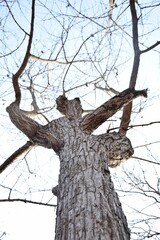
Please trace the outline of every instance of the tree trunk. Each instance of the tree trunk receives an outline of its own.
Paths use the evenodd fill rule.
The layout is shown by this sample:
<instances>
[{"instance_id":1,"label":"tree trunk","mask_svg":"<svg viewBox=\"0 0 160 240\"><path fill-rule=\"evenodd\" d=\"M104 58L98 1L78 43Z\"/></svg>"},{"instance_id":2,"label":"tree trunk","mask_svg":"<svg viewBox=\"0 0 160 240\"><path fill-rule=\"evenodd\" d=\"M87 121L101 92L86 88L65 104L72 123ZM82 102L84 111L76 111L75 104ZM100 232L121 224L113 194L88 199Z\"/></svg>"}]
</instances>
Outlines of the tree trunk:
<instances>
[{"instance_id":1,"label":"tree trunk","mask_svg":"<svg viewBox=\"0 0 160 240\"><path fill-rule=\"evenodd\" d=\"M108 166L115 167L121 164L121 162L126 161L133 154L133 150L130 141L126 136L119 133L108 133L96 136L91 133L122 107L135 98L139 96L147 96L146 90L135 91L134 89L127 89L106 102L91 113L82 117L83 110L79 99L68 100L65 96L59 96L56 100L57 108L65 117L59 118L44 126L26 116L24 111L19 108L19 102L15 101L7 108L10 118L17 128L21 130L30 139L31 143L53 149L59 155L60 161L60 171L58 187L52 191L57 194L57 203L56 240L126 240L130 239L130 232L119 200L112 183Z\"/></svg>"},{"instance_id":2,"label":"tree trunk","mask_svg":"<svg viewBox=\"0 0 160 240\"><path fill-rule=\"evenodd\" d=\"M126 219L122 210L121 204L115 191L113 185L108 168L108 164L109 156L113 157L111 149L115 150L117 141L121 139L121 146L123 145L125 150L126 144L122 145L122 139L123 137L115 133L99 135L99 136L85 134L80 130L78 121L71 121L64 118L52 121L52 132L56 129L61 129L61 133L65 138L65 144L59 153L60 163L60 170L57 197L57 210L56 233L55 239L58 240L106 240L126 240L130 239L130 232L128 228ZM131 145L127 139L127 148L129 152L131 149ZM123 159L124 155L118 158Z\"/></svg>"}]
</instances>

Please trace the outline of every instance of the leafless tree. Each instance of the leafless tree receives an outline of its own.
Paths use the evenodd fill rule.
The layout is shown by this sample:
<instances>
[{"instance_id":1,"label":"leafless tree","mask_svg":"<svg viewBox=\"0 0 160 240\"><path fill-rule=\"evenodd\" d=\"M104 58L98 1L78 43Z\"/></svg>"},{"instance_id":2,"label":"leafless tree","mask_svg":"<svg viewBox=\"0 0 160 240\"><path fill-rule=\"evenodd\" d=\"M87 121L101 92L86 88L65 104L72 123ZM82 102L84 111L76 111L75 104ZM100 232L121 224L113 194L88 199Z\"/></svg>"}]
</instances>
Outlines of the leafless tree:
<instances>
[{"instance_id":1,"label":"leafless tree","mask_svg":"<svg viewBox=\"0 0 160 240\"><path fill-rule=\"evenodd\" d=\"M52 190L53 194L57 197L57 214L55 239L130 239L130 231L117 194L114 189L109 168L116 168L112 172L115 179L115 186L120 195L125 209L127 202L123 200L124 193L133 199L135 194L154 200L152 205L159 202L159 178L157 172L156 179L156 187L149 181L144 169L150 164L154 169L155 164L160 165L152 154L149 159L134 154L141 149L139 145L135 148L136 139L136 133L130 134L130 140L126 135L131 128L134 132L138 128L156 126L160 122L156 119L150 122L141 123L140 117L131 124L132 119L141 114L142 110L145 106L144 98L138 98L137 104L133 105L133 100L139 96L147 97L147 89L135 90L138 77L141 56L149 54L153 50L158 53L159 39L151 43L147 38L159 31L159 26L145 29L145 17L160 8L160 3L139 3L135 0L125 1L118 3L111 1L106 6L106 3L97 1L93 5L89 3L67 1L51 2L44 4L40 1L32 0L31 8L31 21L28 13L23 10L27 7L17 1L11 2L5 0L1 2L3 12L1 19L1 30L3 34L1 53L2 63L2 86L1 98L12 122L16 127L12 134L6 129L6 122L10 125L8 115L1 113L7 119L1 123L4 130L3 136L12 135L17 139L17 128L27 136L28 140L6 159L2 160L0 171L2 178L1 189L6 191L0 201L21 201L40 204L55 207L55 203L51 201L38 202L34 200L34 194L27 182L27 188L18 188L23 173L23 179L32 179L35 170L31 170L30 157L36 146L47 147L54 157L59 156L60 164L60 171L58 183ZM134 222L128 217L132 232L132 238L144 239L150 237L157 239L160 233L150 225L159 218L157 214L148 214L139 207L134 209L139 215ZM128 161L122 165L122 163L132 157L132 162L136 157L141 164L136 161L133 166L123 170L117 178L117 166L127 166ZM133 61L130 79L126 80L121 77L123 68L130 67L130 57ZM108 130L104 133L94 132L102 125L107 123ZM144 142L142 147L149 152L153 144ZM5 180L14 175L14 183L9 186ZM93 109L93 94L97 94L95 108ZM51 194L51 187L43 188L43 192L49 190ZM133 170L140 166L138 175ZM85 102L89 102L85 106L87 110L82 108ZM25 195L29 196L31 192L31 199L26 199ZM131 44L133 48L133 52L129 49ZM18 173L15 180L14 172ZM20 23L20 17L25 21ZM28 21L31 25L28 30ZM119 115L122 108L122 117ZM28 110L30 104L33 108ZM56 107L61 115L56 112ZM27 45L25 55L24 49ZM150 84L146 83L145 88ZM139 86L144 85L139 82ZM45 162L47 157L43 157ZM55 198L50 194L50 198Z\"/></svg>"}]
</instances>

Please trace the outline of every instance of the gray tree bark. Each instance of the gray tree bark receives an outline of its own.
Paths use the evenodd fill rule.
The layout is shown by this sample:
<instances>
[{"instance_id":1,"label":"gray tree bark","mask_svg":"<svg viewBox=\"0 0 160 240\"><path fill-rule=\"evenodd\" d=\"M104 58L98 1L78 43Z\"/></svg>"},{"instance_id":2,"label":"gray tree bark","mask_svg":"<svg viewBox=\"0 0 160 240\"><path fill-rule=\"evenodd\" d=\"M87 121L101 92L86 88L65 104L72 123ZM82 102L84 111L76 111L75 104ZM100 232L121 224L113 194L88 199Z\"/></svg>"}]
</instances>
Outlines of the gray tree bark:
<instances>
[{"instance_id":1,"label":"gray tree bark","mask_svg":"<svg viewBox=\"0 0 160 240\"><path fill-rule=\"evenodd\" d=\"M79 121L70 121L65 118L62 118L52 125L53 128L63 129L62 134L65 138L65 143L62 150L59 152L60 164L60 170L57 194L57 210L56 233L55 239L58 240L107 240L126 240L130 239L130 232L128 228L126 219L122 210L121 204L115 191L112 183L108 166L109 157L119 159L123 159L130 156L133 152L130 142L127 138L115 133L100 135L101 136L88 135L82 132L79 128ZM117 149L117 152L113 151Z\"/></svg>"},{"instance_id":2,"label":"gray tree bark","mask_svg":"<svg viewBox=\"0 0 160 240\"><path fill-rule=\"evenodd\" d=\"M47 148L51 148L58 154L60 161L60 167L59 182L57 187L53 189L53 193L57 195L57 215L55 240L113 240L130 240L130 233L125 216L122 209L117 193L115 192L108 167L115 167L121 164L121 162L126 161L133 153L133 149L130 141L126 136L119 133L107 133L96 136L92 134L94 130L126 104L141 95L146 97L146 90L138 91L131 89L127 89L103 104L93 112L82 117L82 109L80 101L78 98L70 100L63 96L57 97L57 108L65 117L54 120L45 126L43 126L26 116L24 112L19 109L19 103L16 101L6 108L11 120L24 134L26 134L32 143L43 146Z\"/></svg>"}]
</instances>

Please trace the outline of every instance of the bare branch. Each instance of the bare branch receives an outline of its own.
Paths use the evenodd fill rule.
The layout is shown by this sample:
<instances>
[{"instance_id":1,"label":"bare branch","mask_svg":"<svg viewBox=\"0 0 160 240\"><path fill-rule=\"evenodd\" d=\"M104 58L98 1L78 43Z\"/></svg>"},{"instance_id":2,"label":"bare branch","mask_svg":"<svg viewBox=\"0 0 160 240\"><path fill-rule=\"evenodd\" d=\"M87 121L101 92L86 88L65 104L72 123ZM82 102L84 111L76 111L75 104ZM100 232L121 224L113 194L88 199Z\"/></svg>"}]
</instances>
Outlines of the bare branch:
<instances>
[{"instance_id":1,"label":"bare branch","mask_svg":"<svg viewBox=\"0 0 160 240\"><path fill-rule=\"evenodd\" d=\"M39 202L34 201L25 199L21 199L17 198L19 199L0 199L0 202L18 202L29 203L39 205L47 206L52 207L56 207L57 205L47 203Z\"/></svg>"},{"instance_id":2,"label":"bare branch","mask_svg":"<svg viewBox=\"0 0 160 240\"><path fill-rule=\"evenodd\" d=\"M84 132L91 133L96 129L109 118L112 116L125 105L137 97L142 96L147 97L147 90L136 91L136 90L131 89L127 89L112 98L99 107L91 113L88 114L84 116L81 123L81 127Z\"/></svg>"},{"instance_id":3,"label":"bare branch","mask_svg":"<svg viewBox=\"0 0 160 240\"><path fill-rule=\"evenodd\" d=\"M85 43L92 37L94 37L94 34L92 34L89 36L83 41L78 50L75 54L73 58L66 71L62 80L63 93L65 96L65 88L64 87L65 79L70 68L73 63L73 62L78 54Z\"/></svg>"},{"instance_id":4,"label":"bare branch","mask_svg":"<svg viewBox=\"0 0 160 240\"><path fill-rule=\"evenodd\" d=\"M0 58L3 58L8 56L12 54L18 50L23 43L26 38L26 34L25 34L21 42L20 43L15 49L10 52L3 55L0 55Z\"/></svg>"},{"instance_id":5,"label":"bare branch","mask_svg":"<svg viewBox=\"0 0 160 240\"><path fill-rule=\"evenodd\" d=\"M6 232L2 232L2 234L0 236L0 240L2 240L2 237L6 235Z\"/></svg>"},{"instance_id":6,"label":"bare branch","mask_svg":"<svg viewBox=\"0 0 160 240\"><path fill-rule=\"evenodd\" d=\"M142 124L132 125L128 126L128 130L129 129L136 127L142 127L151 125L155 124L160 123L160 121L153 121L155 122L145 123L147 124Z\"/></svg>"},{"instance_id":7,"label":"bare branch","mask_svg":"<svg viewBox=\"0 0 160 240\"><path fill-rule=\"evenodd\" d=\"M28 62L30 55L31 46L33 37L34 24L35 8L35 0L32 0L32 6L31 21L30 34L28 42L27 50L22 63L20 67L17 72L13 75L12 81L15 93L15 101L10 104L6 109L9 114L11 120L15 126L19 129L30 139L33 144L37 144L48 148L52 148L56 151L60 150L59 149L60 144L58 140L51 134L50 133L46 134L46 138L44 136L46 132L46 127L41 125L37 122L33 120L25 115L24 111L21 111L19 107L21 99L21 91L19 85L18 80L20 76L23 72ZM33 99L34 101L34 95L31 93ZM34 104L35 106L35 101Z\"/></svg>"},{"instance_id":8,"label":"bare branch","mask_svg":"<svg viewBox=\"0 0 160 240\"><path fill-rule=\"evenodd\" d=\"M130 125L128 126L127 130L131 129L132 128L138 127L142 127L151 125L160 123L160 121L155 121L153 122L152 122L144 124ZM115 127L115 128L108 129L107 132L109 133L111 131L119 129L119 127Z\"/></svg>"},{"instance_id":9,"label":"bare branch","mask_svg":"<svg viewBox=\"0 0 160 240\"><path fill-rule=\"evenodd\" d=\"M99 77L95 79L88 82L83 83L79 85L72 87L74 88L70 88L67 90L65 90L65 93L69 92L82 87L84 86L88 87L87 86L96 82L100 79L102 78Z\"/></svg>"},{"instance_id":10,"label":"bare branch","mask_svg":"<svg viewBox=\"0 0 160 240\"><path fill-rule=\"evenodd\" d=\"M6 0L4 0L9 11L13 19L16 24L25 34L29 36L29 35L21 26L17 21L14 16Z\"/></svg>"},{"instance_id":11,"label":"bare branch","mask_svg":"<svg viewBox=\"0 0 160 240\"><path fill-rule=\"evenodd\" d=\"M160 44L160 41L157 41L157 42L146 49L139 52L142 54L147 52L151 50Z\"/></svg>"},{"instance_id":12,"label":"bare branch","mask_svg":"<svg viewBox=\"0 0 160 240\"><path fill-rule=\"evenodd\" d=\"M80 60L68 61L64 62L53 59L46 59L36 56L32 54L30 54L30 57L34 60L36 60L42 62L49 63L58 64L65 65L75 63L85 62L84 63L89 61L85 60Z\"/></svg>"},{"instance_id":13,"label":"bare branch","mask_svg":"<svg viewBox=\"0 0 160 240\"><path fill-rule=\"evenodd\" d=\"M133 42L134 54L137 55L135 54L139 55L140 53L139 47L138 34L138 19L136 10L135 5L136 1L134 0L130 0L130 8L132 20L132 28L133 38ZM132 73L133 75L133 72Z\"/></svg>"},{"instance_id":14,"label":"bare branch","mask_svg":"<svg viewBox=\"0 0 160 240\"><path fill-rule=\"evenodd\" d=\"M23 72L28 62L29 56L30 58L30 53L31 47L33 36L34 25L35 9L35 0L32 0L32 6L31 23L30 34L27 48L25 56L21 65L17 72L13 75L12 80L15 93L15 96L16 100L15 100L19 106L21 99L21 93L20 88L18 83L18 79Z\"/></svg>"},{"instance_id":15,"label":"bare branch","mask_svg":"<svg viewBox=\"0 0 160 240\"><path fill-rule=\"evenodd\" d=\"M149 160L142 158L134 156L132 156L132 158L140 160L153 164L160 165L160 163L159 163Z\"/></svg>"},{"instance_id":16,"label":"bare branch","mask_svg":"<svg viewBox=\"0 0 160 240\"><path fill-rule=\"evenodd\" d=\"M148 48L144 50L140 51L139 45L138 30L138 19L135 6L136 2L135 0L130 0L130 8L132 19L132 26L133 40L134 58L133 66L131 75L130 80L129 87L134 89L135 87L138 73L140 61L140 55L151 50L160 44L160 41L159 41ZM131 102L125 106L123 110L119 132L125 134L126 134L130 120L132 109L132 102Z\"/></svg>"},{"instance_id":17,"label":"bare branch","mask_svg":"<svg viewBox=\"0 0 160 240\"><path fill-rule=\"evenodd\" d=\"M1 166L0 164L0 173L1 173L11 164L21 155L33 147L35 145L31 142L29 141L28 140L26 144L25 144L17 150L6 160L5 161Z\"/></svg>"},{"instance_id":18,"label":"bare branch","mask_svg":"<svg viewBox=\"0 0 160 240\"><path fill-rule=\"evenodd\" d=\"M134 150L136 148L140 148L146 146L144 147L155 144L159 144L160 142L160 141L155 141L153 142L145 143L142 145L134 146Z\"/></svg>"},{"instance_id":19,"label":"bare branch","mask_svg":"<svg viewBox=\"0 0 160 240\"><path fill-rule=\"evenodd\" d=\"M6 109L9 114L11 120L15 126L27 136L32 143L48 148L50 148L54 149L54 151L58 152L62 146L63 145L61 141L54 136L54 135L49 132L46 131L47 126L44 126L40 124L32 119L26 116L24 113L15 102L14 102L10 104L10 106Z\"/></svg>"},{"instance_id":20,"label":"bare branch","mask_svg":"<svg viewBox=\"0 0 160 240\"><path fill-rule=\"evenodd\" d=\"M36 97L34 92L33 85L32 87L33 83L32 78L30 78L30 86L26 88L29 90L29 91L32 97L32 101L31 105L32 105L34 110L32 110L36 113L38 113L39 109L36 99Z\"/></svg>"},{"instance_id":21,"label":"bare branch","mask_svg":"<svg viewBox=\"0 0 160 240\"><path fill-rule=\"evenodd\" d=\"M133 42L134 56L134 60L133 64L132 71L130 79L129 88L135 89L133 88L135 88L138 72L140 60L140 52L138 38L138 19L135 6L135 0L130 0L130 8L132 19L132 24ZM132 107L132 102L129 103L129 104L124 107L122 116L121 121L119 132L123 134L126 134L127 128L129 124L131 115Z\"/></svg>"},{"instance_id":22,"label":"bare branch","mask_svg":"<svg viewBox=\"0 0 160 240\"><path fill-rule=\"evenodd\" d=\"M154 4L153 2L151 6L151 4L141 7L141 9L150 8L154 8L160 6L160 3L156 3Z\"/></svg>"},{"instance_id":23,"label":"bare branch","mask_svg":"<svg viewBox=\"0 0 160 240\"><path fill-rule=\"evenodd\" d=\"M119 92L113 88L112 87L108 87L104 88L100 86L96 83L94 84L96 88L106 92L110 92L117 95L118 93L119 95Z\"/></svg>"}]
</instances>

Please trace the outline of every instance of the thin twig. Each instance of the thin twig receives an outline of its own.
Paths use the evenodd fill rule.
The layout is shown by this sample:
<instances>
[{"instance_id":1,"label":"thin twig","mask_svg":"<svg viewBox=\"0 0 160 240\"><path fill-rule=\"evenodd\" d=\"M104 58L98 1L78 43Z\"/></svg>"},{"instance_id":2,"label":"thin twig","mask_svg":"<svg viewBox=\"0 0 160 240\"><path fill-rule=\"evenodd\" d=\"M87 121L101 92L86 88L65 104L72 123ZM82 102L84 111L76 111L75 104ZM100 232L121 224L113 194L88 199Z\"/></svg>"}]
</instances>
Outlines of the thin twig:
<instances>
[{"instance_id":1,"label":"thin twig","mask_svg":"<svg viewBox=\"0 0 160 240\"><path fill-rule=\"evenodd\" d=\"M142 127L151 125L155 124L160 123L160 121L153 121L155 122L145 123L147 124L142 124L132 125L128 126L128 130L135 127Z\"/></svg>"},{"instance_id":2,"label":"thin twig","mask_svg":"<svg viewBox=\"0 0 160 240\"><path fill-rule=\"evenodd\" d=\"M119 92L113 88L111 87L106 87L104 88L99 85L96 83L94 84L95 88L96 88L106 92L110 92L117 95L118 93L119 95Z\"/></svg>"},{"instance_id":3,"label":"thin twig","mask_svg":"<svg viewBox=\"0 0 160 240\"><path fill-rule=\"evenodd\" d=\"M15 18L15 17L10 8L6 0L3 1L5 2L9 12L11 15L11 16L16 24L25 34L29 36L29 35L22 27L17 21Z\"/></svg>"},{"instance_id":4,"label":"thin twig","mask_svg":"<svg viewBox=\"0 0 160 240\"><path fill-rule=\"evenodd\" d=\"M22 40L18 46L13 50L10 52L3 55L0 55L0 58L4 58L12 54L18 50L21 46L22 45L26 38L26 34L25 34Z\"/></svg>"},{"instance_id":5,"label":"thin twig","mask_svg":"<svg viewBox=\"0 0 160 240\"><path fill-rule=\"evenodd\" d=\"M130 125L128 126L127 130L131 129L132 128L138 127L142 127L151 125L160 123L160 121L155 121L153 122L152 122L144 124ZM107 132L108 133L111 131L119 129L119 127L115 127L115 128L108 129Z\"/></svg>"},{"instance_id":6,"label":"thin twig","mask_svg":"<svg viewBox=\"0 0 160 240\"><path fill-rule=\"evenodd\" d=\"M160 165L160 163L159 163L146 159L134 156L132 156L132 158L140 160L153 164Z\"/></svg>"},{"instance_id":7,"label":"thin twig","mask_svg":"<svg viewBox=\"0 0 160 240\"><path fill-rule=\"evenodd\" d=\"M16 198L18 199L0 199L0 202L18 202L29 203L39 205L47 206L52 207L56 207L57 205L47 203L32 201L33 200L22 199Z\"/></svg>"},{"instance_id":8,"label":"thin twig","mask_svg":"<svg viewBox=\"0 0 160 240\"><path fill-rule=\"evenodd\" d=\"M92 37L94 37L94 34L92 34L84 40L80 46L78 50L74 56L66 71L62 80L62 83L63 93L65 96L65 92L66 92L64 87L65 79L70 68L73 63L73 62L78 54L85 43Z\"/></svg>"}]
</instances>

